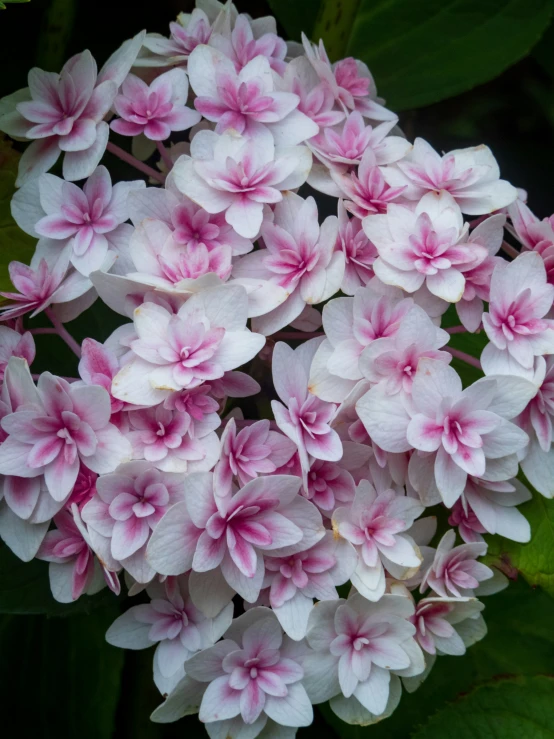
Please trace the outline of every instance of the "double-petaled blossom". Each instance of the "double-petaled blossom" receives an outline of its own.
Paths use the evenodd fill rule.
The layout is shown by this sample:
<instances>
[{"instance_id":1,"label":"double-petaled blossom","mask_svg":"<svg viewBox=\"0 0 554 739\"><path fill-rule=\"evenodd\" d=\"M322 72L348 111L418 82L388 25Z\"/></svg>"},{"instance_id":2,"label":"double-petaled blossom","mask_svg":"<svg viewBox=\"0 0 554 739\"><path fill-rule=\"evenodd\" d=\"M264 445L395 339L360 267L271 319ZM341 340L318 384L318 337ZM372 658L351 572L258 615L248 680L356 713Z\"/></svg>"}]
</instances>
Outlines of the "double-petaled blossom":
<instances>
[{"instance_id":1,"label":"double-petaled blossom","mask_svg":"<svg viewBox=\"0 0 554 739\"><path fill-rule=\"evenodd\" d=\"M237 73L233 62L222 53L208 46L198 46L191 55L188 64L188 70L191 86L196 95L195 108L206 119L216 123L216 133L221 134L230 129L242 134L252 133L260 125L265 126L272 134L277 145L297 145L316 135L320 127L297 109L300 98L293 93L278 90L267 58L261 55L254 58Z\"/></svg>"},{"instance_id":2,"label":"double-petaled blossom","mask_svg":"<svg viewBox=\"0 0 554 739\"><path fill-rule=\"evenodd\" d=\"M282 191L297 188L306 181L311 165L311 152L304 146L276 147L272 135L267 129L257 128L255 134L250 138L229 132L220 136L210 131L201 131L196 134L191 145L191 157L182 157L174 164L173 177L179 190L209 213L225 213L225 219L240 236L253 240L258 236L264 217L264 204L278 204L283 198Z\"/></svg>"},{"instance_id":3,"label":"double-petaled blossom","mask_svg":"<svg viewBox=\"0 0 554 739\"><path fill-rule=\"evenodd\" d=\"M378 255L377 249L364 233L360 219L355 216L350 219L343 203L339 199L338 214L339 228L335 250L344 253L345 269L341 287L341 291L347 295L354 295L357 289L366 285L373 276L373 263Z\"/></svg>"},{"instance_id":4,"label":"double-petaled blossom","mask_svg":"<svg viewBox=\"0 0 554 739\"><path fill-rule=\"evenodd\" d=\"M119 369L119 362L113 351L104 345L91 338L87 338L82 342L81 349L81 358L79 364L79 373L84 382L88 385L96 385L104 388L110 395L111 409L112 415L121 411L125 404L111 395L111 391L112 381Z\"/></svg>"},{"instance_id":5,"label":"double-petaled blossom","mask_svg":"<svg viewBox=\"0 0 554 739\"><path fill-rule=\"evenodd\" d=\"M479 215L488 214L510 205L517 199L517 191L510 183L501 179L498 165L490 149L485 145L452 151L441 156L424 139L416 138L414 145L403 160L384 170L385 178L390 185L396 187L404 186L403 197L409 200L419 200L428 192L447 191L457 203L463 213L470 215Z\"/></svg>"},{"instance_id":6,"label":"double-petaled blossom","mask_svg":"<svg viewBox=\"0 0 554 739\"><path fill-rule=\"evenodd\" d=\"M284 73L286 67L285 58L287 51L287 46L285 41L276 34L276 20L268 16L255 20L250 19L247 15L241 14L234 19L234 25L230 34L226 32L214 33L210 39L210 45L221 52L232 61L237 72L241 71L249 62L259 56L267 58L273 71L280 75Z\"/></svg>"},{"instance_id":7,"label":"double-petaled blossom","mask_svg":"<svg viewBox=\"0 0 554 739\"><path fill-rule=\"evenodd\" d=\"M410 619L416 628L415 638L421 649L429 655L444 654L457 656L465 654L466 648L484 636L486 632L485 622L481 615L484 605L475 598L433 597L422 598L417 604L415 613Z\"/></svg>"},{"instance_id":8,"label":"double-petaled blossom","mask_svg":"<svg viewBox=\"0 0 554 739\"><path fill-rule=\"evenodd\" d=\"M490 342L483 351L481 358L484 370L488 374L523 374L532 378L535 356L554 353L554 322L546 317L550 310L554 299L554 285L548 284L544 264L539 254L527 252L512 262L498 261L491 276L489 310L483 314L483 325Z\"/></svg>"},{"instance_id":9,"label":"double-petaled blossom","mask_svg":"<svg viewBox=\"0 0 554 739\"><path fill-rule=\"evenodd\" d=\"M67 61L59 74L34 68L29 73L29 87L3 99L5 112L0 118L0 129L9 135L33 141L20 158L18 185L47 171L55 164L61 152L64 152L63 173L65 179L73 181L88 177L94 171L105 151L109 135L109 125L103 120L113 104L118 88L136 59L144 38L144 31L115 52L98 73L96 63L88 50L78 54Z\"/></svg>"},{"instance_id":10,"label":"double-petaled blossom","mask_svg":"<svg viewBox=\"0 0 554 739\"><path fill-rule=\"evenodd\" d=\"M541 220L518 198L508 209L508 213L517 237L523 246L539 253L544 261L548 282L554 285L554 221L552 217Z\"/></svg>"},{"instance_id":11,"label":"double-petaled blossom","mask_svg":"<svg viewBox=\"0 0 554 739\"><path fill-rule=\"evenodd\" d=\"M356 593L345 600L321 603L313 609L308 623L307 640L314 653L306 655L302 661L305 686L312 703L320 703L330 699L330 707L343 720L353 723L356 717L366 724L375 721L376 717L384 718L392 713L400 698L400 677L410 677L422 673L425 665L423 654L415 639L416 627L410 622L416 610L409 596L386 594L375 604Z\"/></svg>"},{"instance_id":12,"label":"double-petaled blossom","mask_svg":"<svg viewBox=\"0 0 554 739\"><path fill-rule=\"evenodd\" d=\"M366 217L363 221L363 227L368 237L376 246L379 256L373 266L374 272L382 282L412 293L425 285L432 294L451 303L456 303L462 298L465 287L464 270L478 266L489 254L483 246L467 240L467 228L464 224L460 208L448 192L430 192L421 199L414 210L402 205L390 204L386 213Z\"/></svg>"},{"instance_id":13,"label":"double-petaled blossom","mask_svg":"<svg viewBox=\"0 0 554 739\"><path fill-rule=\"evenodd\" d=\"M52 593L57 602L68 603L76 600L84 593L92 595L102 589L106 584L118 595L120 590L120 584L115 572L109 568L106 562L101 562L95 557L87 532L79 518L79 511L62 510L53 517L54 528L47 533L37 553L37 558L49 562L49 580ZM116 562L111 562L114 568L119 569Z\"/></svg>"},{"instance_id":14,"label":"double-petaled blossom","mask_svg":"<svg viewBox=\"0 0 554 739\"><path fill-rule=\"evenodd\" d=\"M234 621L222 641L210 648L200 652L185 663L185 672L194 680L207 684L199 708L199 719L206 724L209 732L211 725L229 732L239 718L251 737L258 736L270 718L280 726L291 727L307 726L313 721L313 709L302 683L304 672L295 654L294 644L285 636L275 616L269 609L261 607L248 612Z\"/></svg>"},{"instance_id":15,"label":"double-petaled blossom","mask_svg":"<svg viewBox=\"0 0 554 739\"><path fill-rule=\"evenodd\" d=\"M436 490L450 508L464 491L468 476L502 479L513 476L517 468L517 453L524 449L528 441L528 435L507 419L514 418L525 407L536 391L534 385L521 378L496 377L483 379L464 389L455 369L436 359L421 358L413 381L411 398L388 394L383 383L378 383L357 401L356 408L371 438L384 450L390 452L417 451L411 456L409 470L411 484L419 491Z\"/></svg>"},{"instance_id":16,"label":"double-petaled blossom","mask_svg":"<svg viewBox=\"0 0 554 739\"><path fill-rule=\"evenodd\" d=\"M494 574L491 569L482 563L477 561L477 557L484 555L487 550L487 545L483 542L473 542L455 546L456 535L454 530L449 530L442 538L438 545L433 561L424 576L420 589L423 594L429 587L442 598L453 597L457 598L471 596L481 581L492 579Z\"/></svg>"},{"instance_id":17,"label":"double-petaled blossom","mask_svg":"<svg viewBox=\"0 0 554 739\"><path fill-rule=\"evenodd\" d=\"M131 450L129 442L110 421L111 412L109 395L102 387L71 384L65 380L46 372L41 375L26 404L2 419L2 427L9 436L0 447L0 470L2 474L31 478L43 476L48 490L54 501L61 501L68 497L77 478L81 462L93 471L101 474L111 472L122 462L130 458Z\"/></svg>"},{"instance_id":18,"label":"double-petaled blossom","mask_svg":"<svg viewBox=\"0 0 554 739\"><path fill-rule=\"evenodd\" d=\"M398 493L391 489L378 492L367 480L362 480L358 486L354 500L350 506L338 507L333 514L333 529L356 548L359 558L351 580L360 594L372 601L378 601L385 593L385 570L396 579L408 579L418 568L422 559L415 542L406 533L416 518L423 512L423 507L419 500Z\"/></svg>"},{"instance_id":19,"label":"double-petaled blossom","mask_svg":"<svg viewBox=\"0 0 554 739\"><path fill-rule=\"evenodd\" d=\"M299 97L298 109L312 120L321 128L336 125L344 120L345 114L342 109L337 109L333 92L329 85L322 82L306 57L299 56L289 62L283 76L286 88Z\"/></svg>"},{"instance_id":20,"label":"double-petaled blossom","mask_svg":"<svg viewBox=\"0 0 554 739\"><path fill-rule=\"evenodd\" d=\"M320 226L318 220L317 206L312 196L305 200L294 193L286 193L275 208L273 223L267 222L262 227L262 235L265 248L250 253L241 258L234 267L233 276L239 280L260 278L277 286L286 291L287 297L279 306L257 317L253 323L254 329L265 335L269 335L289 324L299 317L306 306L323 302L339 290L343 278L345 261L343 253L335 250L338 227L337 217L328 216Z\"/></svg>"},{"instance_id":21,"label":"double-petaled blossom","mask_svg":"<svg viewBox=\"0 0 554 739\"><path fill-rule=\"evenodd\" d=\"M140 405L153 406L163 401L173 392L196 387L207 381L222 378L226 372L252 359L265 343L265 338L246 329L247 295L243 288L238 286L223 286L198 293L192 297L174 314L156 303L145 303L134 311L134 328L137 338L131 341L132 356L115 377L112 384L112 394L123 401Z\"/></svg>"},{"instance_id":22,"label":"double-petaled blossom","mask_svg":"<svg viewBox=\"0 0 554 739\"><path fill-rule=\"evenodd\" d=\"M221 453L214 471L215 477L214 483L216 494L225 495L231 491L233 479L237 479L239 483L243 485L262 474L272 474L288 462L296 451L296 445L284 435L271 429L269 420L262 420L245 427L238 431L235 420L230 418L221 436Z\"/></svg>"},{"instance_id":23,"label":"double-petaled blossom","mask_svg":"<svg viewBox=\"0 0 554 739\"><path fill-rule=\"evenodd\" d=\"M33 337L31 333L26 330L23 334L6 326L0 326L0 381L3 380L5 371L9 361L12 356L24 359L28 365L31 365L35 357L35 345Z\"/></svg>"},{"instance_id":24,"label":"double-petaled blossom","mask_svg":"<svg viewBox=\"0 0 554 739\"><path fill-rule=\"evenodd\" d=\"M288 636L298 641L305 637L310 614L314 606L314 598L320 601L335 600L339 597L335 586L344 584L351 576L356 566L357 556L351 544L343 539L336 539L332 532L326 532L324 538L313 547L284 557L266 557L266 575L263 586L269 589L269 602L282 627Z\"/></svg>"},{"instance_id":25,"label":"double-petaled blossom","mask_svg":"<svg viewBox=\"0 0 554 739\"><path fill-rule=\"evenodd\" d=\"M365 287L357 289L353 298L338 298L329 302L323 309L323 324L326 338L318 349L311 368L310 389L317 396L327 401L342 402L364 376L359 362L366 349L377 340L394 337L414 306L412 299L404 297L400 291L391 291L385 294L378 290L375 281Z\"/></svg>"},{"instance_id":26,"label":"double-petaled blossom","mask_svg":"<svg viewBox=\"0 0 554 739\"><path fill-rule=\"evenodd\" d=\"M112 130L125 136L135 136L142 135L154 141L165 141L173 131L183 131L197 124L201 118L199 113L186 107L188 92L188 80L184 70L177 68L161 74L149 85L137 76L129 73L121 87L121 91L115 98L113 106L119 117L109 123Z\"/></svg>"},{"instance_id":27,"label":"double-petaled blossom","mask_svg":"<svg viewBox=\"0 0 554 739\"><path fill-rule=\"evenodd\" d=\"M196 7L189 13L180 13L176 20L169 24L170 35L168 39L158 34L147 34L144 39L143 48L148 50L151 54L139 56L134 64L138 67L143 66L149 67L154 66L165 67L171 65L186 65L188 58L193 50L200 44L208 44L212 30L212 25L208 16L202 8Z\"/></svg>"},{"instance_id":28,"label":"double-petaled blossom","mask_svg":"<svg viewBox=\"0 0 554 739\"><path fill-rule=\"evenodd\" d=\"M152 532L166 511L173 505L183 499L183 477L179 474L162 472L148 462L138 461L122 465L112 474L102 475L97 479L95 494L81 511L83 521L87 524L92 546L102 561L114 560L121 563L138 582L149 582L155 574L145 561L145 551Z\"/></svg>"},{"instance_id":29,"label":"double-petaled blossom","mask_svg":"<svg viewBox=\"0 0 554 739\"><path fill-rule=\"evenodd\" d=\"M195 576L190 583L193 600L208 615L227 601L237 592L248 602L256 601L262 587L265 572L264 557L268 552L272 556L285 556L310 547L322 538L325 532L320 515L315 507L298 493L302 481L297 477L278 475L256 478L232 495L222 496L215 491L213 476L209 473L194 473L185 479L185 501L176 505L158 524L148 548L148 561L160 573L170 575L182 573L192 569Z\"/></svg>"},{"instance_id":30,"label":"double-petaled blossom","mask_svg":"<svg viewBox=\"0 0 554 739\"><path fill-rule=\"evenodd\" d=\"M273 354L272 369L275 389L282 402L274 400L271 404L277 425L297 446L303 471L305 477L310 467L308 455L316 459L333 462L339 460L344 452L338 434L329 426L336 412L336 405L321 400L310 392L308 382L311 360L319 342L316 338L295 351L282 342L276 344Z\"/></svg>"},{"instance_id":31,"label":"double-petaled blossom","mask_svg":"<svg viewBox=\"0 0 554 739\"><path fill-rule=\"evenodd\" d=\"M154 656L154 680L161 693L168 694L185 675L184 662L201 650L209 648L219 640L232 623L233 607L231 603L212 619L207 617L192 603L188 590L188 578L183 576L178 578L167 578L164 583L154 580L146 589L150 603L133 606L115 620L106 633L106 640L114 646L136 650L145 649L156 645Z\"/></svg>"},{"instance_id":32,"label":"double-petaled blossom","mask_svg":"<svg viewBox=\"0 0 554 739\"><path fill-rule=\"evenodd\" d=\"M121 182L112 186L110 174L104 166L99 166L88 179L82 189L76 185L49 174L43 174L37 181L33 181L16 193L12 202L12 212L21 228L31 235L41 237L36 252L37 256L63 250L69 251L71 264L81 273L86 276L105 265L110 251L116 256L125 249L133 229L125 223L129 217L127 199L130 192L144 187L143 181Z\"/></svg>"},{"instance_id":33,"label":"double-petaled blossom","mask_svg":"<svg viewBox=\"0 0 554 739\"><path fill-rule=\"evenodd\" d=\"M524 485L516 479L508 481L488 481L469 477L464 492L452 509L449 519L449 525L458 527L459 534L466 543L483 541L482 533L497 534L505 538L524 543L531 539L530 524L516 506L531 499L531 494Z\"/></svg>"}]
</instances>

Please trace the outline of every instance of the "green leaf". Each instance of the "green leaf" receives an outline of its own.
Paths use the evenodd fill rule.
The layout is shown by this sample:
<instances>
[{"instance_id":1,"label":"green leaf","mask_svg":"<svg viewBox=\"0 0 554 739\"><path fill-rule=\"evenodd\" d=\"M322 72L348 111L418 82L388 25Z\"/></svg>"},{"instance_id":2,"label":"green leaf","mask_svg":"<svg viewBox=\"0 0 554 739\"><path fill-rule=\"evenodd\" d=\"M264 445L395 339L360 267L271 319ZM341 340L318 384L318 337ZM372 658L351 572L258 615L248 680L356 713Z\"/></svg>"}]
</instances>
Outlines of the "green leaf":
<instances>
[{"instance_id":1,"label":"green leaf","mask_svg":"<svg viewBox=\"0 0 554 739\"><path fill-rule=\"evenodd\" d=\"M3 0L3 2L0 2L0 9L6 9L6 7L5 3L11 3L20 4L29 2L31 0Z\"/></svg>"},{"instance_id":2,"label":"green leaf","mask_svg":"<svg viewBox=\"0 0 554 739\"><path fill-rule=\"evenodd\" d=\"M435 714L421 729L412 735L413 739L442 739L447 735L461 739L490 739L495 736L504 739L521 739L525 737L536 739L551 739L554 735L554 678L545 676L506 679L490 684L481 686L465 697Z\"/></svg>"},{"instance_id":3,"label":"green leaf","mask_svg":"<svg viewBox=\"0 0 554 739\"><path fill-rule=\"evenodd\" d=\"M532 676L542 673L551 673L554 662L554 604L549 596L539 589L533 590L525 581L520 579L498 594L483 599L485 606L484 617L488 627L488 633L483 640L469 648L466 654L460 657L439 656L427 680L411 695L404 691L399 706L391 717L371 727L371 733L366 729L345 725L329 711L325 715L337 733L344 739L397 739L404 739L432 714L462 693L468 692L479 683L507 674ZM458 734L445 730L443 737L458 739ZM498 733L498 739L504 735Z\"/></svg>"},{"instance_id":4,"label":"green leaf","mask_svg":"<svg viewBox=\"0 0 554 739\"><path fill-rule=\"evenodd\" d=\"M111 602L118 603L117 597L107 588L92 596L83 596L74 603L64 604L55 601L50 590L48 574L48 563L35 559L27 563L21 561L4 545L0 543L0 613L9 614L44 614L50 616L69 616L77 614L89 614L92 610Z\"/></svg>"},{"instance_id":5,"label":"green leaf","mask_svg":"<svg viewBox=\"0 0 554 739\"><path fill-rule=\"evenodd\" d=\"M39 38L36 63L40 68L50 71L59 71L66 60L66 51L72 32L76 15L76 5L75 0L51 0L43 21Z\"/></svg>"},{"instance_id":6,"label":"green leaf","mask_svg":"<svg viewBox=\"0 0 554 739\"><path fill-rule=\"evenodd\" d=\"M9 141L0 133L0 290L4 291L12 289L11 283L8 272L8 265L13 260L21 261L26 263L30 262L35 249L36 240L21 231L11 216L10 202L15 190L15 183L20 155L12 147Z\"/></svg>"},{"instance_id":7,"label":"green leaf","mask_svg":"<svg viewBox=\"0 0 554 739\"><path fill-rule=\"evenodd\" d=\"M105 639L106 630L119 614L118 606L113 604L96 612L93 619L83 615L65 620L33 616L5 616L0 619L0 649L3 657L0 663L0 679L5 728L10 724L9 715L19 728L19 734L40 739L50 739L54 737L88 739L110 739L114 735L114 720L120 692L124 651L108 645Z\"/></svg>"},{"instance_id":8,"label":"green leaf","mask_svg":"<svg viewBox=\"0 0 554 739\"><path fill-rule=\"evenodd\" d=\"M493 564L507 573L513 576L514 571L519 571L532 586L540 586L554 598L554 500L546 499L534 490L532 499L518 507L531 525L531 541L526 544L517 543L499 536L487 536L488 550L485 560L488 564Z\"/></svg>"},{"instance_id":9,"label":"green leaf","mask_svg":"<svg viewBox=\"0 0 554 739\"><path fill-rule=\"evenodd\" d=\"M393 110L416 108L456 95L494 78L528 53L548 26L554 7L553 0L427 0L424 4L410 0L325 0L297 3L292 0L272 0L272 7L292 38L298 39L301 30L306 30L314 40L323 39L332 60L353 56L367 63L376 81L378 89ZM305 16L316 18L313 26Z\"/></svg>"}]
</instances>

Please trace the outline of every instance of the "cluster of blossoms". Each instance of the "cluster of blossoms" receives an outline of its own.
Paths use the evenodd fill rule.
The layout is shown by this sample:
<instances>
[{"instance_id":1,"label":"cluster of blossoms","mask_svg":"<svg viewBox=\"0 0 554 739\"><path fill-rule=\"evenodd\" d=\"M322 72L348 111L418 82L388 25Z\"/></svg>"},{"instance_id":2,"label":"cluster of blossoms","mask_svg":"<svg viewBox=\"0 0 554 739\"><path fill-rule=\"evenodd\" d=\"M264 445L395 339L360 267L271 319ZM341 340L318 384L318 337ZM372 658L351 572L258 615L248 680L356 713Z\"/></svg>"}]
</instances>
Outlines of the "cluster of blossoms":
<instances>
[{"instance_id":1,"label":"cluster of blossoms","mask_svg":"<svg viewBox=\"0 0 554 739\"><path fill-rule=\"evenodd\" d=\"M3 294L0 334L0 536L21 560L47 560L53 597L65 603L107 587L119 594L122 581L137 603L121 615L106 633L110 644L130 649L154 647L154 680L165 700L152 716L163 723L197 711L212 739L289 738L313 720L313 705L326 701L346 723L369 724L392 713L403 690L416 690L440 654L460 655L486 632L480 599L507 585L502 574L478 560L488 551L484 533L528 542L530 527L517 506L532 496L516 477L520 467L539 494L554 497L554 320L554 217L540 221L524 203L524 193L500 178L498 164L485 145L440 155L422 138L409 143L377 92L367 66L351 58L331 64L322 45L284 43L272 18L253 19L213 0L199 0L197 8L170 25L170 38L143 33L125 43L100 70L87 50L69 60L59 74L31 69L28 87L0 101L0 130L29 145L23 153L12 213L19 226L38 240L31 264L10 263L15 292ZM79 357L73 377L31 374L36 333L63 339ZM91 336L78 345L65 326L100 299L122 320L103 344ZM106 151L135 165L142 178L114 184L101 159ZM240 400L261 393L255 377L273 377L260 420L244 418ZM460 334L475 334L483 349L480 360L449 345ZM318 219L317 192L335 198L338 214ZM451 364L482 369L480 380L467 384ZM437 518L429 508L447 509L448 527L437 534ZM48 172L63 154L62 178ZM32 321L41 313L53 327Z\"/></svg>"}]
</instances>

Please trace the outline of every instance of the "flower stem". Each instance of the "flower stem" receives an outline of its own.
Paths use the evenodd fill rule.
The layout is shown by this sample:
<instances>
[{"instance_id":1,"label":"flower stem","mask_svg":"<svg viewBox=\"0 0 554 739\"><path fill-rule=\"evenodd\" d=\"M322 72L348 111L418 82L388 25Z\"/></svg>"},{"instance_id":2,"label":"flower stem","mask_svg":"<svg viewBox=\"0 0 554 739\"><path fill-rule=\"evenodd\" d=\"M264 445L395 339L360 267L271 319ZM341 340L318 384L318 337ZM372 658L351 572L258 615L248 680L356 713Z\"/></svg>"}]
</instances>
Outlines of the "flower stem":
<instances>
[{"instance_id":1,"label":"flower stem","mask_svg":"<svg viewBox=\"0 0 554 739\"><path fill-rule=\"evenodd\" d=\"M170 172L173 167L174 163L171 158L168 151L164 145L162 141L156 141L157 150L160 154L162 159Z\"/></svg>"},{"instance_id":2,"label":"flower stem","mask_svg":"<svg viewBox=\"0 0 554 739\"><path fill-rule=\"evenodd\" d=\"M127 163L134 167L138 170L159 182L163 184L165 181L165 176L151 167L140 161L120 147L108 141L107 150L108 151Z\"/></svg>"},{"instance_id":3,"label":"flower stem","mask_svg":"<svg viewBox=\"0 0 554 739\"><path fill-rule=\"evenodd\" d=\"M56 329L54 328L50 328L46 327L44 328L37 328L29 329L29 332L33 335L53 334L57 334L58 333Z\"/></svg>"},{"instance_id":4,"label":"flower stem","mask_svg":"<svg viewBox=\"0 0 554 739\"><path fill-rule=\"evenodd\" d=\"M81 356L81 349L79 344L71 335L59 320L50 308L46 308L44 312L52 323L55 331L74 353L79 359Z\"/></svg>"},{"instance_id":5,"label":"flower stem","mask_svg":"<svg viewBox=\"0 0 554 739\"><path fill-rule=\"evenodd\" d=\"M445 349L454 357L461 360L474 367L482 371L482 367L480 361L468 354L464 352L460 351L446 345Z\"/></svg>"},{"instance_id":6,"label":"flower stem","mask_svg":"<svg viewBox=\"0 0 554 739\"><path fill-rule=\"evenodd\" d=\"M513 258L516 258L520 253L519 251L505 241L503 241L501 247L502 250L507 254Z\"/></svg>"},{"instance_id":7,"label":"flower stem","mask_svg":"<svg viewBox=\"0 0 554 739\"><path fill-rule=\"evenodd\" d=\"M276 341L279 340L306 340L317 337L324 336L324 331L308 332L294 331L288 332L284 331L282 332L277 332L270 337L268 337Z\"/></svg>"},{"instance_id":8,"label":"flower stem","mask_svg":"<svg viewBox=\"0 0 554 739\"><path fill-rule=\"evenodd\" d=\"M455 326L445 329L448 333L452 335L453 334L465 333L467 332L464 326L460 325L459 326Z\"/></svg>"}]
</instances>

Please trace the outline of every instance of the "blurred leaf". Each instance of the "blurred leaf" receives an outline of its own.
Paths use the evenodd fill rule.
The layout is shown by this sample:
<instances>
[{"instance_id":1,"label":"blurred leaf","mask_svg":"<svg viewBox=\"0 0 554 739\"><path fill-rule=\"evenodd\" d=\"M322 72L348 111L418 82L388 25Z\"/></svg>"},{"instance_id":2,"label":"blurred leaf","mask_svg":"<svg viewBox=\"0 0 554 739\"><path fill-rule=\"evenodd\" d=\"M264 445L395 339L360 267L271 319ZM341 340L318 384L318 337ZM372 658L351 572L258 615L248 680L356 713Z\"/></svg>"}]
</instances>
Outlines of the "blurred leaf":
<instances>
[{"instance_id":1,"label":"blurred leaf","mask_svg":"<svg viewBox=\"0 0 554 739\"><path fill-rule=\"evenodd\" d=\"M312 17L319 10L311 36L314 40L323 39L332 60L347 56L353 56L367 63L376 80L379 91L393 110L420 107L458 94L493 78L527 54L538 41L549 23L554 7L553 0L429 0L423 5L412 0L323 0L295 6L291 0L272 0L272 7L292 38L298 38L309 7Z\"/></svg>"},{"instance_id":2,"label":"blurred leaf","mask_svg":"<svg viewBox=\"0 0 554 739\"><path fill-rule=\"evenodd\" d=\"M554 54L553 50L554 42L554 23L551 23L542 38L533 51L533 56L550 76L554 79Z\"/></svg>"},{"instance_id":3,"label":"blurred leaf","mask_svg":"<svg viewBox=\"0 0 554 739\"><path fill-rule=\"evenodd\" d=\"M31 0L3 0L3 2L0 2L0 9L6 9L6 7L5 3L7 3L20 4L29 2Z\"/></svg>"},{"instance_id":4,"label":"blurred leaf","mask_svg":"<svg viewBox=\"0 0 554 739\"><path fill-rule=\"evenodd\" d=\"M533 490L533 499L518 507L521 512L527 519L531 526L531 541L525 545L497 536L487 537L488 547L486 559L487 563L494 564L509 574L513 573L514 568L521 573L532 586L540 586L554 598L554 500L547 499ZM531 486L525 481L526 485L532 490Z\"/></svg>"},{"instance_id":5,"label":"blurred leaf","mask_svg":"<svg viewBox=\"0 0 554 739\"><path fill-rule=\"evenodd\" d=\"M323 4L323 0L304 0L298 3L298 0L268 0L268 4L282 26L290 40L300 41L302 31L311 38L320 8Z\"/></svg>"},{"instance_id":6,"label":"blurred leaf","mask_svg":"<svg viewBox=\"0 0 554 739\"><path fill-rule=\"evenodd\" d=\"M37 53L37 66L48 71L59 71L66 60L66 51L72 32L76 14L76 5L75 0L51 0L50 5L46 13L41 29Z\"/></svg>"},{"instance_id":7,"label":"blurred leaf","mask_svg":"<svg viewBox=\"0 0 554 739\"><path fill-rule=\"evenodd\" d=\"M0 290L10 290L12 287L8 272L8 266L11 260L21 261L26 263L30 262L35 248L36 240L24 233L16 224L11 215L10 202L15 190L15 182L20 155L13 149L9 140L0 133Z\"/></svg>"},{"instance_id":8,"label":"blurred leaf","mask_svg":"<svg viewBox=\"0 0 554 739\"><path fill-rule=\"evenodd\" d=\"M549 596L539 589L533 590L522 580L517 580L502 592L483 599L485 606L484 617L488 627L488 633L483 640L469 648L466 654L460 657L440 656L427 679L414 693L403 692L400 704L391 717L368 729L345 725L328 709L323 711L337 733L344 739L404 739L438 709L442 709L446 703L455 700L458 695L469 691L479 683L490 680L501 675L523 675L532 676L543 673L551 673L554 662L554 604ZM458 735L444 727L443 737L458 739ZM504 739L504 735L499 733L494 736Z\"/></svg>"},{"instance_id":9,"label":"blurred leaf","mask_svg":"<svg viewBox=\"0 0 554 739\"><path fill-rule=\"evenodd\" d=\"M495 736L504 739L521 739L521 737L533 737L533 739L546 739L554 734L554 678L545 676L537 676L530 678L505 679L488 685L484 685L433 715L421 729L412 735L413 739L443 739L446 729L448 734L459 739L488 739Z\"/></svg>"},{"instance_id":10,"label":"blurred leaf","mask_svg":"<svg viewBox=\"0 0 554 739\"><path fill-rule=\"evenodd\" d=\"M120 691L124 651L108 645L104 633L120 612L115 604L96 612L93 619L83 615L64 620L33 616L5 616L0 619L0 648L2 655L0 666L3 705L7 716L11 714L21 736L27 734L35 739L73 738L86 739L110 739L114 734L114 719Z\"/></svg>"},{"instance_id":11,"label":"blurred leaf","mask_svg":"<svg viewBox=\"0 0 554 739\"><path fill-rule=\"evenodd\" d=\"M69 616L91 612L92 610L111 602L118 603L116 596L107 588L92 596L83 596L74 603L63 604L56 601L51 594L48 573L48 563L35 559L27 563L21 561L4 545L0 543L0 613L9 614L44 614L48 616Z\"/></svg>"}]
</instances>

